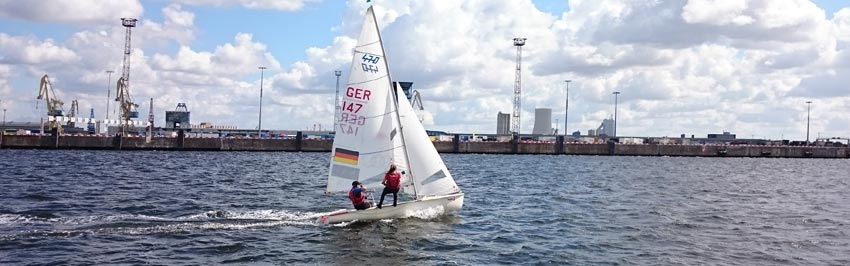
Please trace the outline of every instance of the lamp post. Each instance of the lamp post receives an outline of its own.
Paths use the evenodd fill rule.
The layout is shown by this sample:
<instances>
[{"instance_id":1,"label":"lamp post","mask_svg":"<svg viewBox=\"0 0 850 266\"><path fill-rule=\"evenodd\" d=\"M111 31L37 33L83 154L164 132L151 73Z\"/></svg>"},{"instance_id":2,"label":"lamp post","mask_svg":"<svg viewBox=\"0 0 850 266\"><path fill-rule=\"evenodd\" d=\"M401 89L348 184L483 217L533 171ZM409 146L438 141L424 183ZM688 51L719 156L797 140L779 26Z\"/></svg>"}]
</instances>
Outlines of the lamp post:
<instances>
[{"instance_id":1,"label":"lamp post","mask_svg":"<svg viewBox=\"0 0 850 266\"><path fill-rule=\"evenodd\" d=\"M263 88L264 70L268 68L267 67L261 66L257 68L261 70L260 96L259 116L258 123L258 137L261 137L261 133L262 113L263 93Z\"/></svg>"},{"instance_id":2,"label":"lamp post","mask_svg":"<svg viewBox=\"0 0 850 266\"><path fill-rule=\"evenodd\" d=\"M111 100L111 92L110 88L111 78L111 74L115 72L111 70L106 70L108 71L104 71L108 74L107 91L107 102L106 109L105 111L106 115L105 119L108 119L109 109L109 104Z\"/></svg>"},{"instance_id":3,"label":"lamp post","mask_svg":"<svg viewBox=\"0 0 850 266\"><path fill-rule=\"evenodd\" d=\"M806 146L809 146L810 141L809 143L810 121L810 109L812 101L806 101L807 107L807 122L806 141Z\"/></svg>"},{"instance_id":4,"label":"lamp post","mask_svg":"<svg viewBox=\"0 0 850 266\"><path fill-rule=\"evenodd\" d=\"M564 81L566 84L566 88L565 107L565 123L564 134L566 137L569 132L568 131L568 117L569 97L569 83L573 81L571 80L564 80Z\"/></svg>"},{"instance_id":5,"label":"lamp post","mask_svg":"<svg viewBox=\"0 0 850 266\"><path fill-rule=\"evenodd\" d=\"M614 123L614 127L613 134L615 138L617 135L617 111L618 99L618 95L621 93L618 91L613 92L613 93L615 96L615 104Z\"/></svg>"},{"instance_id":6,"label":"lamp post","mask_svg":"<svg viewBox=\"0 0 850 266\"><path fill-rule=\"evenodd\" d=\"M4 128L6 124L6 113L7 109L5 107L3 110L3 124Z\"/></svg>"},{"instance_id":7,"label":"lamp post","mask_svg":"<svg viewBox=\"0 0 850 266\"><path fill-rule=\"evenodd\" d=\"M335 70L334 73L336 77L336 87L335 104L334 125L333 123L334 127L333 131L335 132L337 128L337 124L339 119L340 110L339 101L339 80L342 73L343 72L339 70Z\"/></svg>"}]
</instances>

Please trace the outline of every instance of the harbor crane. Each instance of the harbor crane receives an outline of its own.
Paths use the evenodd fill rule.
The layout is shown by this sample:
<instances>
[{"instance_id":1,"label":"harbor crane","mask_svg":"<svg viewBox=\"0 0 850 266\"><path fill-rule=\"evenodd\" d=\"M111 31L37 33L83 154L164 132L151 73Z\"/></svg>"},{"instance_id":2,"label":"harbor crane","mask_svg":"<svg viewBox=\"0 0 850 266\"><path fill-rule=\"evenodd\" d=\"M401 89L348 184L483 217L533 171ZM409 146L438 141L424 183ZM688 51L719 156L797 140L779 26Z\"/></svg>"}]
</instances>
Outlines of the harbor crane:
<instances>
[{"instance_id":1,"label":"harbor crane","mask_svg":"<svg viewBox=\"0 0 850 266\"><path fill-rule=\"evenodd\" d=\"M412 98L413 98L411 103L412 107L416 109L418 105L418 110L424 110L424 107L423 107L421 98L419 93L418 90L413 90L412 93L413 94Z\"/></svg>"},{"instance_id":2,"label":"harbor crane","mask_svg":"<svg viewBox=\"0 0 850 266\"><path fill-rule=\"evenodd\" d=\"M68 122L68 126L71 127L76 127L76 125L72 118L76 118L79 113L79 108L78 99L77 101L76 99L71 102L71 106L67 117L71 118L72 120L73 121Z\"/></svg>"},{"instance_id":3,"label":"harbor crane","mask_svg":"<svg viewBox=\"0 0 850 266\"><path fill-rule=\"evenodd\" d=\"M116 87L116 100L119 104L121 111L121 119L123 120L122 135L126 130L127 126L130 122L130 118L138 118L137 104L133 102L129 92L130 84L130 61L132 49L131 48L131 32L132 28L136 27L137 19L133 18L121 18L122 24L125 28L125 39L124 54L122 72L122 76L118 79Z\"/></svg>"},{"instance_id":4,"label":"harbor crane","mask_svg":"<svg viewBox=\"0 0 850 266\"><path fill-rule=\"evenodd\" d=\"M37 97L38 100L45 99L48 111L47 114L49 116L63 116L63 108L64 102L58 99L51 83L49 79L49 76L45 74L41 79L39 89L39 93ZM38 109L38 103L35 108Z\"/></svg>"},{"instance_id":5,"label":"harbor crane","mask_svg":"<svg viewBox=\"0 0 850 266\"><path fill-rule=\"evenodd\" d=\"M50 117L59 117L63 116L63 107L64 103L60 100L58 98L49 79L49 76L45 74L40 80L39 93L37 99L39 100L44 99L46 103L47 109L47 115ZM58 120L54 118L49 122L51 128L55 128L58 134L62 134L62 128ZM38 101L36 103L36 109L38 109Z\"/></svg>"},{"instance_id":6,"label":"harbor crane","mask_svg":"<svg viewBox=\"0 0 850 266\"><path fill-rule=\"evenodd\" d=\"M416 113L417 117L420 122L420 123L424 122L424 109L419 91L418 90L414 90L410 93L412 94L411 106L416 110L420 111Z\"/></svg>"},{"instance_id":7,"label":"harbor crane","mask_svg":"<svg viewBox=\"0 0 850 266\"><path fill-rule=\"evenodd\" d=\"M123 121L128 121L132 118L138 118L138 112L136 109L139 105L133 102L130 96L129 87L122 76L117 82L116 87L116 96L115 101L118 102L121 110L121 117Z\"/></svg>"}]
</instances>

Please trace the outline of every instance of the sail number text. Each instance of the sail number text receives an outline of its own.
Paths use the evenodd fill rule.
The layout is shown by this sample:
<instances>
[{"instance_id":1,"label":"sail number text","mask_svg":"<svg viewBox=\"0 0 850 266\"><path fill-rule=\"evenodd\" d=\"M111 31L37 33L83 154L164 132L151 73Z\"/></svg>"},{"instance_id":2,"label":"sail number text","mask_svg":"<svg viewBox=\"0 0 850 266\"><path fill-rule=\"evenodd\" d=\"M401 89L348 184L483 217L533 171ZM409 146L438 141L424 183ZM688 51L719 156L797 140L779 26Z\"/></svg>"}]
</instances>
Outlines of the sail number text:
<instances>
[{"instance_id":1,"label":"sail number text","mask_svg":"<svg viewBox=\"0 0 850 266\"><path fill-rule=\"evenodd\" d=\"M375 73L379 72L379 68L376 64L380 61L380 56L369 54L364 54L362 58L361 57L362 61L361 66L363 71L368 72Z\"/></svg>"},{"instance_id":2,"label":"sail number text","mask_svg":"<svg viewBox=\"0 0 850 266\"><path fill-rule=\"evenodd\" d=\"M341 113L340 118L340 122L349 124L359 126L365 125L366 119L366 117L353 114L343 113Z\"/></svg>"},{"instance_id":3,"label":"sail number text","mask_svg":"<svg viewBox=\"0 0 850 266\"><path fill-rule=\"evenodd\" d=\"M344 101L342 103L342 110L347 111L353 113L358 113L361 108L362 110L362 107L363 105L359 103L355 103Z\"/></svg>"},{"instance_id":4,"label":"sail number text","mask_svg":"<svg viewBox=\"0 0 850 266\"><path fill-rule=\"evenodd\" d=\"M359 127L366 125L366 117L358 114L364 106L366 104L371 100L371 90L352 87L347 87L345 93L345 97L341 103L341 111L337 131L344 134L351 134L356 136L359 132Z\"/></svg>"},{"instance_id":5,"label":"sail number text","mask_svg":"<svg viewBox=\"0 0 850 266\"><path fill-rule=\"evenodd\" d=\"M366 101L370 100L371 92L370 90L351 87L347 87L345 96L349 97L362 100L366 100Z\"/></svg>"}]
</instances>

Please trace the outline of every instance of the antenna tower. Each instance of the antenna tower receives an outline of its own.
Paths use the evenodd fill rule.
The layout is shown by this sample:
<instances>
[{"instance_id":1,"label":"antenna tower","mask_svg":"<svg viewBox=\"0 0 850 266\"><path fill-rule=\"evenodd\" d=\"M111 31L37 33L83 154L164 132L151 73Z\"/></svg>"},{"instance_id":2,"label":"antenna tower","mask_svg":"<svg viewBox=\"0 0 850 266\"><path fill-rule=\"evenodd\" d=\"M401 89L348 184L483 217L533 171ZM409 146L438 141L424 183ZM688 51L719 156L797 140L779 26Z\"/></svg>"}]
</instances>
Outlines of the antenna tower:
<instances>
[{"instance_id":1,"label":"antenna tower","mask_svg":"<svg viewBox=\"0 0 850 266\"><path fill-rule=\"evenodd\" d=\"M513 38L514 44L517 48L516 70L515 79L514 95L513 104L513 111L511 123L511 130L514 134L518 135L520 132L521 98L521 70L522 48L525 44L526 38Z\"/></svg>"}]
</instances>

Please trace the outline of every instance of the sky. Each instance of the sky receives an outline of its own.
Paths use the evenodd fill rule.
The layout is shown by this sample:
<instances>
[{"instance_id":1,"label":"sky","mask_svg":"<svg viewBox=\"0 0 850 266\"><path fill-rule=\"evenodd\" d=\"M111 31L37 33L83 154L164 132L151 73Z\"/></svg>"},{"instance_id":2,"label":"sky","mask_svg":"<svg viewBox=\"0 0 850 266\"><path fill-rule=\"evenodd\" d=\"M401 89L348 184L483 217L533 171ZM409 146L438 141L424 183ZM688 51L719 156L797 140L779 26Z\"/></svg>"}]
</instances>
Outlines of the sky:
<instances>
[{"instance_id":1,"label":"sky","mask_svg":"<svg viewBox=\"0 0 850 266\"><path fill-rule=\"evenodd\" d=\"M495 133L497 112L512 112L516 56L512 38L527 37L522 60L522 133L531 133L535 108L552 108L552 126L564 131L566 80L570 79L568 131L594 129L614 113L614 91L619 91L617 133L622 136L701 136L729 131L741 137L802 140L806 138L807 101L811 101L811 137L850 137L850 1L768 0L729 1L719 0L574 0L570 1L494 0L443 1L373 0L393 79L412 82L423 98L425 129L469 133ZM93 107L96 118L104 118L108 101L110 118L115 118L114 85L121 72L125 32L119 18L132 17L140 20L132 35L130 92L144 121L153 97L156 124L164 125L164 112L186 102L193 121L256 129L260 102L260 66L268 67L263 72L263 129L332 129L336 78L333 71L342 69L341 86L346 85L356 39L368 5L367 1L293 0L204 0L26 1L0 0L0 106L6 110L6 121L39 121L45 114L44 102L36 101L39 79L47 73L66 110L76 98L84 115Z\"/></svg>"}]
</instances>

